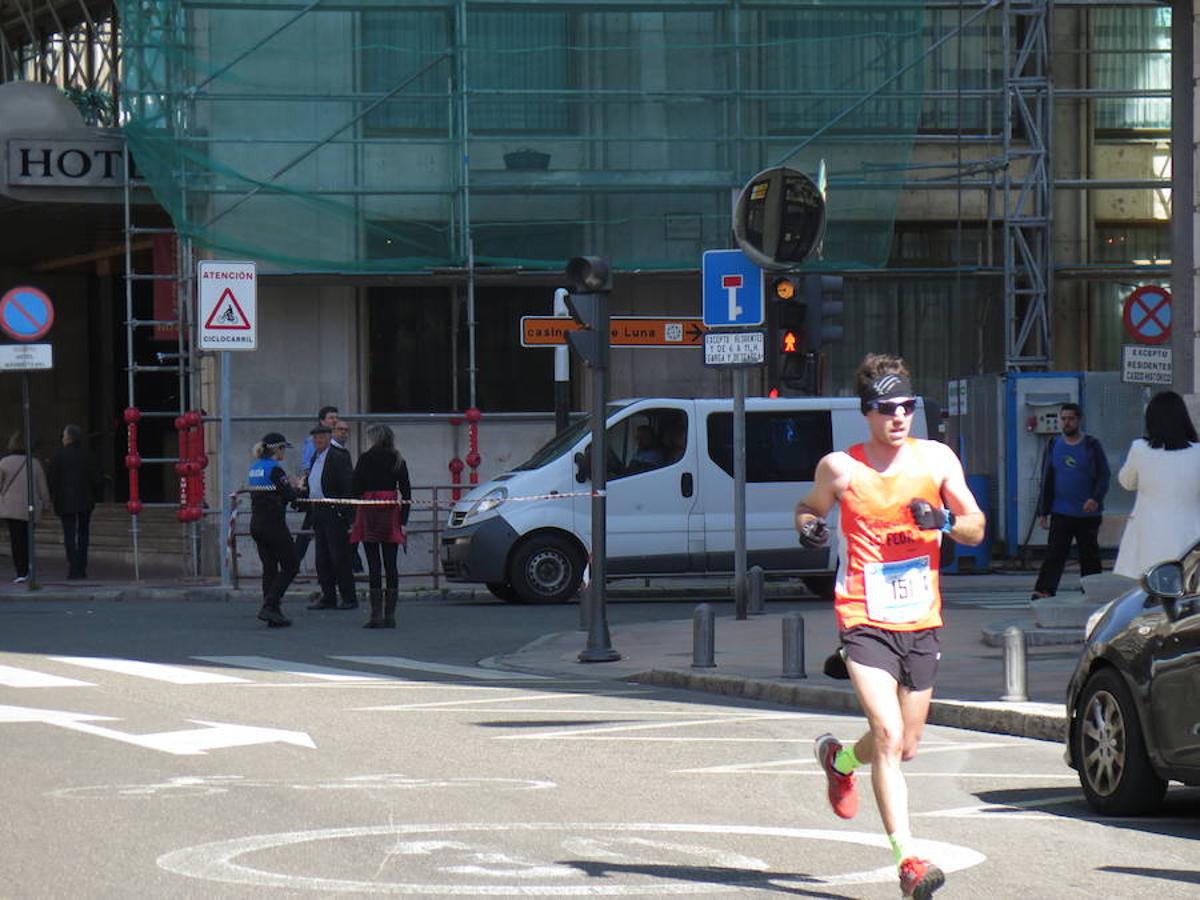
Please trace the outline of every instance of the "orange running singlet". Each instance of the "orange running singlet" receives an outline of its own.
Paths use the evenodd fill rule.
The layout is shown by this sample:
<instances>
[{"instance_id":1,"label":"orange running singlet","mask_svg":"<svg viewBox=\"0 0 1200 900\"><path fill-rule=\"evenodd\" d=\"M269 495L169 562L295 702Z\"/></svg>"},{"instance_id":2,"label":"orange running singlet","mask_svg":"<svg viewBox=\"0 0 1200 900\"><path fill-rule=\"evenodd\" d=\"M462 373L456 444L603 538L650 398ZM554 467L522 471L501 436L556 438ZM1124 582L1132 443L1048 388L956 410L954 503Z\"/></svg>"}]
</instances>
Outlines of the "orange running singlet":
<instances>
[{"instance_id":1,"label":"orange running singlet","mask_svg":"<svg viewBox=\"0 0 1200 900\"><path fill-rule=\"evenodd\" d=\"M855 462L848 486L840 500L839 563L835 592L835 610L841 631L863 624L892 631L913 631L942 626L938 575L942 532L918 529L907 506L913 498L923 498L939 509L943 504L938 485L930 474L926 462L925 441L909 437L897 466L885 475L870 467L863 443L852 446L846 452Z\"/></svg>"}]
</instances>

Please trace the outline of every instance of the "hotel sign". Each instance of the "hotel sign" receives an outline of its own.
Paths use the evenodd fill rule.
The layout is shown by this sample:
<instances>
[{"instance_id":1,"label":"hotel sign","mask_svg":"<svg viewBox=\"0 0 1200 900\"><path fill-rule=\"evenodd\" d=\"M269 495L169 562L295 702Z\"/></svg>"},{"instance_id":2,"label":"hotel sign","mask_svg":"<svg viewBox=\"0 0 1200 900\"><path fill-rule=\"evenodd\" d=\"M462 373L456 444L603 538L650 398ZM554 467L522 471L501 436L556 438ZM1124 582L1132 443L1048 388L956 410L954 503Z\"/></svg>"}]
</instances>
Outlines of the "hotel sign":
<instances>
[{"instance_id":1,"label":"hotel sign","mask_svg":"<svg viewBox=\"0 0 1200 900\"><path fill-rule=\"evenodd\" d=\"M125 180L123 150L123 140L119 137L86 137L58 139L10 137L7 142L7 184L9 188L122 188ZM135 167L132 172L134 178L139 177Z\"/></svg>"}]
</instances>

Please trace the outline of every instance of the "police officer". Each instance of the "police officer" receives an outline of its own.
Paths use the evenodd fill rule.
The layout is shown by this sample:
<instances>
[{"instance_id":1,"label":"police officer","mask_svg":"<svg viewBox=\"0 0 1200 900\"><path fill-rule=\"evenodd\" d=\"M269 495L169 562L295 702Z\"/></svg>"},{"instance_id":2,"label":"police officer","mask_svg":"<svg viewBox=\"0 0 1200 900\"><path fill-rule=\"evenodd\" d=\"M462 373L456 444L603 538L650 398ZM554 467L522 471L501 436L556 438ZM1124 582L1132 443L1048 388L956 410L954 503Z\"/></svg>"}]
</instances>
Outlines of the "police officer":
<instances>
[{"instance_id":1,"label":"police officer","mask_svg":"<svg viewBox=\"0 0 1200 900\"><path fill-rule=\"evenodd\" d=\"M281 433L266 433L254 449L255 458L249 470L248 479L252 510L250 533L255 542L262 564L263 605L256 617L272 627L286 627L293 623L281 612L281 600L300 567L291 535L285 520L287 504L301 495L283 471L281 463L286 449L293 447Z\"/></svg>"}]
</instances>

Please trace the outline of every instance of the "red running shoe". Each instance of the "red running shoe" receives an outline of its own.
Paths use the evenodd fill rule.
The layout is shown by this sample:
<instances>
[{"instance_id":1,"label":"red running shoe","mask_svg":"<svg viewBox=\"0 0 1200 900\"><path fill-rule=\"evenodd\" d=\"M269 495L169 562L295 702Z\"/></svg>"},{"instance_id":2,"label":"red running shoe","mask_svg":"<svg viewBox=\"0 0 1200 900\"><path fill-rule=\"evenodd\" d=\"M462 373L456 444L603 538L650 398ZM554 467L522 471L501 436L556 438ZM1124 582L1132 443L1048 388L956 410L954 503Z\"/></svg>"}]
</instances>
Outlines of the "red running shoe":
<instances>
[{"instance_id":1,"label":"red running shoe","mask_svg":"<svg viewBox=\"0 0 1200 900\"><path fill-rule=\"evenodd\" d=\"M928 900L945 882L944 873L935 865L927 861L914 857L907 857L901 862L899 870L900 886L903 897L918 900Z\"/></svg>"},{"instance_id":2,"label":"red running shoe","mask_svg":"<svg viewBox=\"0 0 1200 900\"><path fill-rule=\"evenodd\" d=\"M844 819L853 818L858 811L859 801L854 773L844 774L834 769L834 759L842 748L841 744L831 733L824 733L814 741L814 753L817 761L827 776L828 796L829 802L836 815Z\"/></svg>"}]
</instances>

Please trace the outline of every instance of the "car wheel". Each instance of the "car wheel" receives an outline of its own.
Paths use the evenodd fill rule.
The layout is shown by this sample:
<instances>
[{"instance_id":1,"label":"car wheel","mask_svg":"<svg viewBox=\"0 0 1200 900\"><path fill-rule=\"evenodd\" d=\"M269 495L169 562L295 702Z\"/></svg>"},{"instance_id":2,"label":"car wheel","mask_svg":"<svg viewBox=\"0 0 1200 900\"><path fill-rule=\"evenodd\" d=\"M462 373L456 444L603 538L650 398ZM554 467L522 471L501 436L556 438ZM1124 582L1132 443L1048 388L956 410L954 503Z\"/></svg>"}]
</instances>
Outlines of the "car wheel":
<instances>
[{"instance_id":1,"label":"car wheel","mask_svg":"<svg viewBox=\"0 0 1200 900\"><path fill-rule=\"evenodd\" d=\"M485 584L490 593L499 600L509 603L520 603L521 599L514 589L506 583L500 582L490 582Z\"/></svg>"},{"instance_id":2,"label":"car wheel","mask_svg":"<svg viewBox=\"0 0 1200 900\"><path fill-rule=\"evenodd\" d=\"M565 604L577 591L582 579L584 562L580 551L567 539L553 535L534 536L520 546L514 555L510 571L512 589L522 602L537 604Z\"/></svg>"},{"instance_id":3,"label":"car wheel","mask_svg":"<svg viewBox=\"0 0 1200 900\"><path fill-rule=\"evenodd\" d=\"M1142 815L1152 813L1160 806L1166 791L1166 783L1153 769L1147 754L1136 707L1120 675L1112 669L1101 669L1089 678L1079 699L1074 736L1074 758L1077 764L1081 785L1090 806L1103 815Z\"/></svg>"}]
</instances>

